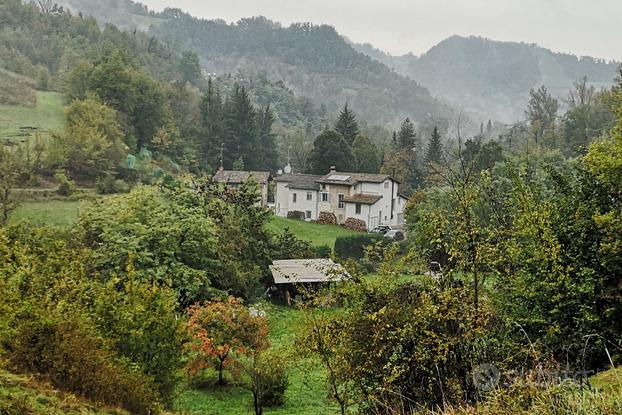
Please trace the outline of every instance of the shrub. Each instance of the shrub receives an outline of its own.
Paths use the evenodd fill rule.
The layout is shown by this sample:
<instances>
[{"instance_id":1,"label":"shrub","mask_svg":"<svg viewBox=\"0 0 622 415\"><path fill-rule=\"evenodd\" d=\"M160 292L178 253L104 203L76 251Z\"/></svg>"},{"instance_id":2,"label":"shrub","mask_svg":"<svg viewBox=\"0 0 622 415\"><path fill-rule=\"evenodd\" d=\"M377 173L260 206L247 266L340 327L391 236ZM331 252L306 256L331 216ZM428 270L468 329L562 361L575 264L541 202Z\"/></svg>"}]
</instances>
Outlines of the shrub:
<instances>
[{"instance_id":1,"label":"shrub","mask_svg":"<svg viewBox=\"0 0 622 415\"><path fill-rule=\"evenodd\" d=\"M96 185L97 192L101 194L109 194L126 193L130 191L130 185L126 182L119 179L115 179L113 175L107 175L97 180Z\"/></svg>"},{"instance_id":2,"label":"shrub","mask_svg":"<svg viewBox=\"0 0 622 415\"><path fill-rule=\"evenodd\" d=\"M335 225L337 224L337 220L335 214L330 212L320 212L320 213L316 222L316 223L323 224Z\"/></svg>"},{"instance_id":3,"label":"shrub","mask_svg":"<svg viewBox=\"0 0 622 415\"><path fill-rule=\"evenodd\" d=\"M324 245L320 246L315 246L311 247L312 250L314 254L315 258L329 258L332 252L331 248L327 245Z\"/></svg>"},{"instance_id":4,"label":"shrub","mask_svg":"<svg viewBox=\"0 0 622 415\"><path fill-rule=\"evenodd\" d=\"M299 211L289 211L287 214L287 218L294 219L305 220L306 216L305 217L305 212Z\"/></svg>"},{"instance_id":5,"label":"shrub","mask_svg":"<svg viewBox=\"0 0 622 415\"><path fill-rule=\"evenodd\" d=\"M251 386L255 402L262 407L270 407L282 405L285 400L285 395L289 382L287 373L287 369L283 355L278 355L274 353L263 353L257 358L252 375L252 381Z\"/></svg>"},{"instance_id":6,"label":"shrub","mask_svg":"<svg viewBox=\"0 0 622 415\"><path fill-rule=\"evenodd\" d=\"M355 218L347 218L344 225L345 228L358 232L365 232L367 231L367 227L366 223L362 220Z\"/></svg>"},{"instance_id":7,"label":"shrub","mask_svg":"<svg viewBox=\"0 0 622 415\"><path fill-rule=\"evenodd\" d=\"M337 256L341 258L351 258L360 259L364 257L364 247L373 243L384 240L382 235L366 233L364 234L360 234L336 237L334 251Z\"/></svg>"},{"instance_id":8,"label":"shrub","mask_svg":"<svg viewBox=\"0 0 622 415\"><path fill-rule=\"evenodd\" d=\"M313 258L315 254L311 247L310 242L303 240L297 238L293 233L289 231L289 228L285 228L281 234L276 237L273 246L273 259L302 259Z\"/></svg>"},{"instance_id":9,"label":"shrub","mask_svg":"<svg viewBox=\"0 0 622 415\"><path fill-rule=\"evenodd\" d=\"M69 196L75 192L76 188L75 183L66 175L64 171L60 170L55 173L54 176L59 185L57 191L57 193L63 196Z\"/></svg>"},{"instance_id":10,"label":"shrub","mask_svg":"<svg viewBox=\"0 0 622 415\"><path fill-rule=\"evenodd\" d=\"M91 325L80 317L68 315L51 316L44 312L24 316L12 340L7 356L11 364L18 369L40 374L58 388L74 392L92 400L113 406L120 406L135 414L149 414L159 411L158 395L150 378L140 373L132 371L122 364L106 346L105 342L97 333Z\"/></svg>"}]
</instances>

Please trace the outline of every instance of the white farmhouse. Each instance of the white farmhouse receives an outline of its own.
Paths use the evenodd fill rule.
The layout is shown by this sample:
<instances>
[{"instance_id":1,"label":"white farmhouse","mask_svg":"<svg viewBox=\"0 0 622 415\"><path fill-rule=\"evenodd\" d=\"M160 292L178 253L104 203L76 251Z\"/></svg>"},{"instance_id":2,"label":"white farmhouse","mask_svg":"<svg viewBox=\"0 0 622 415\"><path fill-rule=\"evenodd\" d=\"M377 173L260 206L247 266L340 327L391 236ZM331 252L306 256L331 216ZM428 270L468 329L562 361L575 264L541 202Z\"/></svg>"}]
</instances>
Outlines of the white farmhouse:
<instances>
[{"instance_id":1,"label":"white farmhouse","mask_svg":"<svg viewBox=\"0 0 622 415\"><path fill-rule=\"evenodd\" d=\"M253 180L260 185L261 200L257 204L263 207L268 207L268 189L269 183L272 179L270 172L250 171L228 171L220 168L212 178L212 182L221 184L229 188L237 188L243 183L249 180Z\"/></svg>"},{"instance_id":2,"label":"white farmhouse","mask_svg":"<svg viewBox=\"0 0 622 415\"><path fill-rule=\"evenodd\" d=\"M403 224L404 218L403 210L407 198L399 193L399 182L389 175L360 173L340 172L332 170L327 174L323 176L296 174L284 174L275 178L276 186L275 211L277 215L286 217L289 211L297 211L304 212L306 220L316 220L321 212L329 212L334 214L339 224L344 223L347 218L354 218L362 220L366 223L368 229L381 225L396 225Z\"/></svg>"}]
</instances>

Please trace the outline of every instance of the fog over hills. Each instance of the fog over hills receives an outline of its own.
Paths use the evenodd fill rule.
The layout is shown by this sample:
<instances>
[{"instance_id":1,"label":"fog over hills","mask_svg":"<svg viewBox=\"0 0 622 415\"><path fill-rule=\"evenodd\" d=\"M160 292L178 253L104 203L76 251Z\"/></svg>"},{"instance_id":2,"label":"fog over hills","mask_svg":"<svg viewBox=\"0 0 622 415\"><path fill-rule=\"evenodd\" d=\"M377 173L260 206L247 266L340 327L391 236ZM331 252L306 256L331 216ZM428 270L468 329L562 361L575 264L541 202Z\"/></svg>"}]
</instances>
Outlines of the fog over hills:
<instances>
[{"instance_id":1,"label":"fog over hills","mask_svg":"<svg viewBox=\"0 0 622 415\"><path fill-rule=\"evenodd\" d=\"M598 87L609 87L613 81L618 63L590 57L578 57L570 54L556 53L537 45L514 42L503 42L477 37L453 36L442 41L420 56L409 54L398 56L389 55L368 44L352 44L355 48L392 68L397 72L416 80L428 88L436 96L444 99L456 106L484 117L488 116L501 121L510 122L522 118L530 89L544 84L553 95L563 101L566 97L574 82L583 77L587 77L590 83Z\"/></svg>"}]
</instances>

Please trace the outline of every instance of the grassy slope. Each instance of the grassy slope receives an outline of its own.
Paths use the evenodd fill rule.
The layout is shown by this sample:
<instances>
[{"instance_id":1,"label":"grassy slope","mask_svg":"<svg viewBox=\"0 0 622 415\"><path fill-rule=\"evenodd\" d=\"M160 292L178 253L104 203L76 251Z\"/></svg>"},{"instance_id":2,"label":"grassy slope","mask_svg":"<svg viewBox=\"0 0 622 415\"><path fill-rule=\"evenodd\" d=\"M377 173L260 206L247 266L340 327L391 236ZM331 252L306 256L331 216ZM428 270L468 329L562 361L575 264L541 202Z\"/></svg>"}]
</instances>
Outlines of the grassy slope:
<instances>
[{"instance_id":1,"label":"grassy slope","mask_svg":"<svg viewBox=\"0 0 622 415\"><path fill-rule=\"evenodd\" d=\"M325 225L274 216L267 225L268 230L278 233L282 232L285 228L289 228L290 231L299 238L311 242L313 246L318 246L327 245L333 250L335 239L339 236L344 236L356 233L338 226L330 225Z\"/></svg>"},{"instance_id":2,"label":"grassy slope","mask_svg":"<svg viewBox=\"0 0 622 415\"><path fill-rule=\"evenodd\" d=\"M13 223L23 220L29 221L35 224L41 225L69 226L77 221L80 210L84 208L89 202L83 201L47 200L48 201L25 202L14 211L8 220Z\"/></svg>"},{"instance_id":3,"label":"grassy slope","mask_svg":"<svg viewBox=\"0 0 622 415\"><path fill-rule=\"evenodd\" d=\"M12 134L19 133L19 127L29 126L30 127L36 127L45 131L57 130L62 127L63 115L63 99L62 94L55 92L51 92L37 91L37 104L33 107L14 105L0 105L0 139Z\"/></svg>"},{"instance_id":4,"label":"grassy slope","mask_svg":"<svg viewBox=\"0 0 622 415\"><path fill-rule=\"evenodd\" d=\"M306 359L293 365L290 370L289 380L290 384L286 394L286 402L282 407L268 408L263 413L270 414L286 415L303 414L322 414L329 415L338 413L339 409L326 399L327 391L323 370L319 365ZM186 387L179 395L175 409L196 414L209 415L232 414L241 415L254 413L252 409L252 396L250 392L242 388L233 386L222 388L213 386L203 390L191 389ZM270 306L268 313L270 320L270 334L271 342L274 347L285 349L292 346L297 324L301 319L303 311L292 308L279 306ZM283 356L291 362L295 359Z\"/></svg>"},{"instance_id":5,"label":"grassy slope","mask_svg":"<svg viewBox=\"0 0 622 415\"><path fill-rule=\"evenodd\" d=\"M17 375L8 372L0 368L0 414L5 415L92 415L119 414L127 414L120 410L109 410L97 408L93 404L70 393L61 392L52 388L44 383L37 381L29 376Z\"/></svg>"}]
</instances>

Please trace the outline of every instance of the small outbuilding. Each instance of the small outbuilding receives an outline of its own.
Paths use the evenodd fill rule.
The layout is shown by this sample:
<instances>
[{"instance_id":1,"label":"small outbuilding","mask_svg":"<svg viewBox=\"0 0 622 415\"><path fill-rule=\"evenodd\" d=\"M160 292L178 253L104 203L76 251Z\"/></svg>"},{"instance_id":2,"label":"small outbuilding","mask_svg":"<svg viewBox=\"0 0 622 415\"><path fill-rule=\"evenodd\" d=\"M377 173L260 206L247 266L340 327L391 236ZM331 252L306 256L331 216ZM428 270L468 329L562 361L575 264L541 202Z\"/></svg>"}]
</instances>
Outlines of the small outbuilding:
<instances>
[{"instance_id":1,"label":"small outbuilding","mask_svg":"<svg viewBox=\"0 0 622 415\"><path fill-rule=\"evenodd\" d=\"M273 278L274 285L272 291L276 293L281 302L291 305L292 298L298 301L302 300L303 291L316 291L322 288L330 287L333 284L351 278L342 266L329 259L292 259L290 260L275 260L270 268Z\"/></svg>"}]
</instances>

